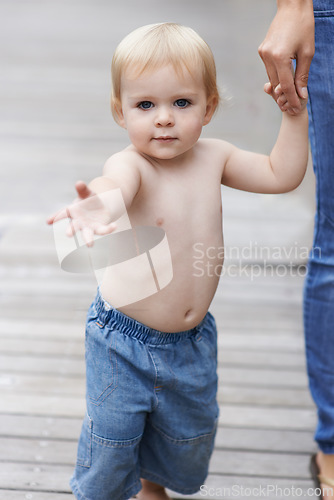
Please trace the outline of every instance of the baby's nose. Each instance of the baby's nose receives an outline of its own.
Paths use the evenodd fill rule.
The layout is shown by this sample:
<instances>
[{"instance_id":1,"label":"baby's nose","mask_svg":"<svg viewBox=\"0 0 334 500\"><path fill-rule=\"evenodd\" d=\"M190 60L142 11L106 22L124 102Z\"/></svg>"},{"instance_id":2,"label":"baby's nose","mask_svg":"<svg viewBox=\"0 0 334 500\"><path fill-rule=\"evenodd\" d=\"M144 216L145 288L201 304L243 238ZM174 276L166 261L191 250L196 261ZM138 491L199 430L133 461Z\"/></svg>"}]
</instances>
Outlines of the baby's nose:
<instances>
[{"instance_id":1,"label":"baby's nose","mask_svg":"<svg viewBox=\"0 0 334 500\"><path fill-rule=\"evenodd\" d=\"M155 119L155 125L160 127L167 126L173 126L174 124L174 116L172 110L166 107L162 107L157 110L157 111Z\"/></svg>"}]
</instances>

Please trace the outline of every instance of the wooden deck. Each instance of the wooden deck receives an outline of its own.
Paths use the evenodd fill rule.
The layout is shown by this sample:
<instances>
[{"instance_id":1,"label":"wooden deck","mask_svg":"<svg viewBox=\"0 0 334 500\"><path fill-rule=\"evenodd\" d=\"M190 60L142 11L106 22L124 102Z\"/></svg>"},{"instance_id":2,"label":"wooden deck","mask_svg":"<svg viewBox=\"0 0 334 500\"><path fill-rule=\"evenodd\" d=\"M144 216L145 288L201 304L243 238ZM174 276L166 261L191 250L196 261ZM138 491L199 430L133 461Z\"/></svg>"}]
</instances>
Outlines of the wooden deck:
<instances>
[{"instance_id":1,"label":"wooden deck","mask_svg":"<svg viewBox=\"0 0 334 500\"><path fill-rule=\"evenodd\" d=\"M205 131L206 135L226 138L244 147L269 151L281 118L262 91L264 72L256 51L275 9L275 0L210 0L210 4L201 0L189 2L148 0L119 2L84 0L48 2L37 0L16 3L0 0L2 27L0 34L2 45L1 66L3 70L0 124L3 140L1 145L0 292L0 500L66 500L72 497L68 483L75 460L77 440L84 411L84 326L86 311L95 293L96 281L89 276L66 274L60 270L56 257L52 231L44 223L46 216L73 198L73 182L79 179L89 180L99 174L104 160L127 143L126 136L111 120L108 108L110 57L117 42L128 32L139 25L170 19L193 26L208 40L216 55L218 72L233 98ZM242 249L252 244L296 250L277 261L258 259L252 250L247 261L227 260L225 273L212 306L219 330L219 387L220 417L218 434L206 490L192 498L254 499L259 498L316 498L306 492L313 487L308 470L309 456L315 449L312 437L316 421L316 412L308 392L305 368L301 305L303 280L296 266L303 262L299 249L309 244L312 228L312 182L312 178L295 193L276 198L241 194L227 190L224 194L225 233L227 246ZM232 57L227 49L232 36L236 46ZM249 78L244 82L245 67Z\"/></svg>"},{"instance_id":2,"label":"wooden deck","mask_svg":"<svg viewBox=\"0 0 334 500\"><path fill-rule=\"evenodd\" d=\"M0 384L0 499L64 500L70 497L68 482L75 460L77 439L84 410L84 323L86 310L95 292L94 279L61 272L55 259L52 234L40 221L18 223L4 237L0 248L1 257ZM314 448L312 437L315 421L315 411L308 393L305 370L301 312L302 278L261 276L256 278L225 276L221 283L212 307L219 329L219 385L220 418L218 434L207 483L217 493L210 498L236 498L231 493L249 487L247 498L257 498L248 493L259 487L286 488L285 492L292 492L292 488L312 488L308 468L309 457ZM39 233L38 244L24 241L25 236ZM275 490L265 498L293 498L293 494L277 495Z\"/></svg>"}]
</instances>

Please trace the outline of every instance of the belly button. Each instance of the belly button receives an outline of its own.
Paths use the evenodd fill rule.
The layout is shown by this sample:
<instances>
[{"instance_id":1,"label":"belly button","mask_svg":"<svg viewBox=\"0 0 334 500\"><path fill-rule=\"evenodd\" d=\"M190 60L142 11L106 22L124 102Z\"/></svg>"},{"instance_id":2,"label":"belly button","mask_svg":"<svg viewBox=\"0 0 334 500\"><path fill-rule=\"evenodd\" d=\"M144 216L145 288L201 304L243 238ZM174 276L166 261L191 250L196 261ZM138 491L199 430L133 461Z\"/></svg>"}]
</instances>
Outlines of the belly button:
<instances>
[{"instance_id":1,"label":"belly button","mask_svg":"<svg viewBox=\"0 0 334 500\"><path fill-rule=\"evenodd\" d=\"M186 311L185 316L185 318L189 317L191 315L192 311L192 309L188 309L190 310Z\"/></svg>"}]
</instances>

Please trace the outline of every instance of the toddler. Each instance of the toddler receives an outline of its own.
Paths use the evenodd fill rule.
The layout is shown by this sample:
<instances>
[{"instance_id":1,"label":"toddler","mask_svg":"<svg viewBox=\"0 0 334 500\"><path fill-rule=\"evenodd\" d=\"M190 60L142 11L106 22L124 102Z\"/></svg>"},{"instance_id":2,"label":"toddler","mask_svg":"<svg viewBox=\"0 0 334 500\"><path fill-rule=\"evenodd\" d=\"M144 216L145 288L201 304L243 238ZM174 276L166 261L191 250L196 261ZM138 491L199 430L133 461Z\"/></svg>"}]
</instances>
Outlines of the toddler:
<instances>
[{"instance_id":1,"label":"toddler","mask_svg":"<svg viewBox=\"0 0 334 500\"><path fill-rule=\"evenodd\" d=\"M125 283L131 293L131 278L127 272L115 281L108 270L103 273L95 300L89 311L86 328L87 409L78 446L77 463L70 485L78 500L125 500L134 495L143 500L168 499L165 487L186 495L199 490L207 475L209 459L213 449L218 415L216 362L216 329L214 320L208 310L220 279L213 273L199 275L194 268L194 245L201 244L204 256L214 268L222 265L222 219L221 184L242 190L261 193L283 193L296 188L304 177L308 154L306 99L302 101L302 112L297 115L284 113L277 140L269 156L241 150L222 139L200 139L202 127L210 122L219 104L214 58L208 46L192 29L171 23L163 23L139 28L126 37L117 48L112 61L112 112L118 124L127 130L131 145L107 160L102 175L87 185L81 181L76 184L78 196L76 201L49 219L49 224L70 216L69 237L80 231L88 246L92 246L95 235L121 234L117 220L121 212L112 194L119 189L132 227L160 227L167 237L173 274L156 293L146 294L140 300L119 302L120 287ZM144 289L150 277L146 266L137 265L137 280ZM273 89L267 84L266 93L279 95L279 103L283 110L286 99L280 88ZM159 270L171 264L162 258Z\"/></svg>"}]
</instances>

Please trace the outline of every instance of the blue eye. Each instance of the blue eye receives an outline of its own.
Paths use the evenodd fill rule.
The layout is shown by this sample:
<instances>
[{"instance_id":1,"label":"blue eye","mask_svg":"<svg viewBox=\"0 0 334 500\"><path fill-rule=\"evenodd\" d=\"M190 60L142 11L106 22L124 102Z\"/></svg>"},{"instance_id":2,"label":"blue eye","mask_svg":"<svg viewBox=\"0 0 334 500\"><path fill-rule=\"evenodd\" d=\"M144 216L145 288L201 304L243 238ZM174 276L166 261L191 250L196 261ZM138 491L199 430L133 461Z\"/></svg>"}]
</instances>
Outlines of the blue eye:
<instances>
[{"instance_id":1,"label":"blue eye","mask_svg":"<svg viewBox=\"0 0 334 500\"><path fill-rule=\"evenodd\" d=\"M179 99L175 101L175 105L180 108L184 108L188 106L191 103L186 99Z\"/></svg>"},{"instance_id":2,"label":"blue eye","mask_svg":"<svg viewBox=\"0 0 334 500\"><path fill-rule=\"evenodd\" d=\"M138 107L144 110L147 110L151 108L152 106L153 108L153 103L149 101L143 101L139 103Z\"/></svg>"}]
</instances>

